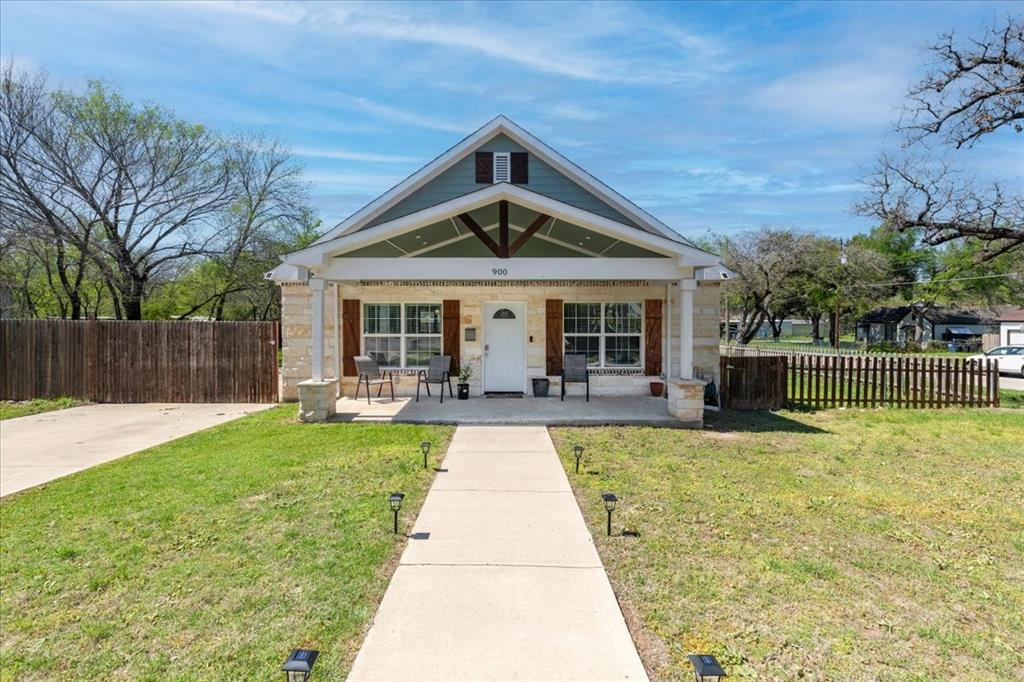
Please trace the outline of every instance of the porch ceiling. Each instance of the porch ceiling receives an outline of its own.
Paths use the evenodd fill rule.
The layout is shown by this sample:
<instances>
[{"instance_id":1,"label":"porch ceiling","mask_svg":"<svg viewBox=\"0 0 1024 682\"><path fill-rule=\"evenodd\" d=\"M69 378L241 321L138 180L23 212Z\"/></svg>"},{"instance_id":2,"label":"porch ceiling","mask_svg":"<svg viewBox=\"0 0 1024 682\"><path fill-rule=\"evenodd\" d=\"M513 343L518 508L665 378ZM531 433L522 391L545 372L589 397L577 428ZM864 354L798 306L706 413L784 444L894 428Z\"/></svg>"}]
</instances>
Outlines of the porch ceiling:
<instances>
[{"instance_id":1,"label":"porch ceiling","mask_svg":"<svg viewBox=\"0 0 1024 682\"><path fill-rule=\"evenodd\" d=\"M486 246L456 215L342 254L335 258L364 258L409 257L482 258L494 255ZM551 219L523 244L511 258L590 258L597 257L620 258L660 258L666 256L608 235L602 234L563 220ZM467 212L493 241L500 242L499 215L499 201ZM523 234L542 213L510 202L508 212L510 238L514 240Z\"/></svg>"}]
</instances>

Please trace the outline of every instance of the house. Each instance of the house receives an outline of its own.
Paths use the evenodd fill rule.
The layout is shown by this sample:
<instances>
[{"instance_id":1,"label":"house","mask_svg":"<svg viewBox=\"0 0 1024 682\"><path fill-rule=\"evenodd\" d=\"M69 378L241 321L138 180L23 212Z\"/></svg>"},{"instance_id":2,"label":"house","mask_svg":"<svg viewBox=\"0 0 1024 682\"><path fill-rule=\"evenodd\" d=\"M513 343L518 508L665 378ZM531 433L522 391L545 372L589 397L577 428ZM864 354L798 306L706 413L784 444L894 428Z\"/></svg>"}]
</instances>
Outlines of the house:
<instances>
[{"instance_id":1,"label":"house","mask_svg":"<svg viewBox=\"0 0 1024 682\"><path fill-rule=\"evenodd\" d=\"M785 318L779 324L781 330L780 338L809 338L813 336L814 330L813 321L801 318ZM772 324L766 320L757 331L757 338L769 339L774 338ZM819 325L819 332L823 338L828 338L830 327L830 321L827 316L823 316Z\"/></svg>"},{"instance_id":2,"label":"house","mask_svg":"<svg viewBox=\"0 0 1024 682\"><path fill-rule=\"evenodd\" d=\"M1007 312L998 318L999 324L999 345L1024 345L1024 308L1017 308Z\"/></svg>"},{"instance_id":3,"label":"house","mask_svg":"<svg viewBox=\"0 0 1024 682\"><path fill-rule=\"evenodd\" d=\"M1007 306L983 307L934 307L919 303L905 306L875 308L858 319L856 335L858 340L871 343L886 342L902 345L912 342L924 344L934 341L950 341L956 339L979 338L986 334L998 332L1000 314L1006 310Z\"/></svg>"},{"instance_id":4,"label":"house","mask_svg":"<svg viewBox=\"0 0 1024 682\"><path fill-rule=\"evenodd\" d=\"M307 248L289 254L267 276L282 286L283 396L300 401L300 415L319 420L334 410L333 397L338 380L345 395L355 393L355 355L367 354L399 375L398 392L415 392L415 374L435 354L451 355L454 370L471 365L470 394L527 393L532 377L549 377L556 392L565 352L587 354L593 395L626 396L648 394L651 380L668 377L668 411L687 423L699 424L703 414L703 380L718 374L719 283L730 275L717 256L698 247L504 116L497 117L333 228ZM572 384L570 395L584 387Z\"/></svg>"}]
</instances>

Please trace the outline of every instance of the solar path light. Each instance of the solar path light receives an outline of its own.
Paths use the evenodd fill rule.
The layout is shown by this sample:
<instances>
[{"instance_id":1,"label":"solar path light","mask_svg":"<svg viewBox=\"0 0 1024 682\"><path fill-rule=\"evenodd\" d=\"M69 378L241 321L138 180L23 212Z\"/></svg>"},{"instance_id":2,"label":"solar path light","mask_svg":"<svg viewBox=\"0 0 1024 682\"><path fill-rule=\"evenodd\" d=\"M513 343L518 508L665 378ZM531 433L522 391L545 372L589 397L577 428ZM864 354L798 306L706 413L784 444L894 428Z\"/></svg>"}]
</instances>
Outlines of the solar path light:
<instances>
[{"instance_id":1,"label":"solar path light","mask_svg":"<svg viewBox=\"0 0 1024 682\"><path fill-rule=\"evenodd\" d=\"M428 457L431 447L431 441L423 441L420 445L423 455L423 465L426 470L427 467Z\"/></svg>"},{"instance_id":2,"label":"solar path light","mask_svg":"<svg viewBox=\"0 0 1024 682\"><path fill-rule=\"evenodd\" d=\"M575 473L578 474L579 472L579 467L582 455L584 451L583 446L577 444L573 446L573 448L575 459Z\"/></svg>"},{"instance_id":3,"label":"solar path light","mask_svg":"<svg viewBox=\"0 0 1024 682\"><path fill-rule=\"evenodd\" d=\"M601 495L607 514L607 535L611 537L611 525L612 513L615 509L618 499L616 495L610 492L606 492Z\"/></svg>"},{"instance_id":4,"label":"solar path light","mask_svg":"<svg viewBox=\"0 0 1024 682\"><path fill-rule=\"evenodd\" d=\"M688 657L694 668L695 682L720 682L721 679L727 677L725 672L713 655L689 655Z\"/></svg>"},{"instance_id":5,"label":"solar path light","mask_svg":"<svg viewBox=\"0 0 1024 682\"><path fill-rule=\"evenodd\" d=\"M286 678L287 682L306 682L309 678L319 654L318 650L298 649L294 649L282 667L282 671L286 672Z\"/></svg>"},{"instance_id":6,"label":"solar path light","mask_svg":"<svg viewBox=\"0 0 1024 682\"><path fill-rule=\"evenodd\" d=\"M398 534L398 516L404 497L404 493L396 492L389 495L388 500L390 504L390 507L393 513L394 521L393 530L394 534Z\"/></svg>"}]
</instances>

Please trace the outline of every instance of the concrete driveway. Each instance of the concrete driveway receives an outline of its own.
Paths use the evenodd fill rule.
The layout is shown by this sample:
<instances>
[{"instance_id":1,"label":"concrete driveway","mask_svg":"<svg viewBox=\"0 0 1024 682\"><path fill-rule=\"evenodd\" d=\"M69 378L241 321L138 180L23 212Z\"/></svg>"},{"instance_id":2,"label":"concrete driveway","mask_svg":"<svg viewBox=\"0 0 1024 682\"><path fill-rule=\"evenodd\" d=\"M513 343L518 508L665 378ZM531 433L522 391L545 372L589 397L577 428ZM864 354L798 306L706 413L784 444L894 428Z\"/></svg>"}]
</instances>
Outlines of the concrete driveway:
<instances>
[{"instance_id":1,"label":"concrete driveway","mask_svg":"<svg viewBox=\"0 0 1024 682\"><path fill-rule=\"evenodd\" d=\"M270 407L266 404L98 404L39 414L0 422L0 497L133 453Z\"/></svg>"}]
</instances>

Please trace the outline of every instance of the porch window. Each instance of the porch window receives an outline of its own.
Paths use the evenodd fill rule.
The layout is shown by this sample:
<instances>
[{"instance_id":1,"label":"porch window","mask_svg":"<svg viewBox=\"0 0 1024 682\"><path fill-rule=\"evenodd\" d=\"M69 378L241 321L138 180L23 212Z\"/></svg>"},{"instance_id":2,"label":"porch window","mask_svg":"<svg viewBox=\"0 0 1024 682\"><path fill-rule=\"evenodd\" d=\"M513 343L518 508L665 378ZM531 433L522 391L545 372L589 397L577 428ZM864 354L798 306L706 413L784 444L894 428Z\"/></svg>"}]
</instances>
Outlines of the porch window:
<instances>
[{"instance_id":1,"label":"porch window","mask_svg":"<svg viewBox=\"0 0 1024 682\"><path fill-rule=\"evenodd\" d=\"M605 303L565 303L563 312L564 338L564 353L586 353L589 367L640 367L642 363L642 304L638 302L609 302Z\"/></svg>"},{"instance_id":2,"label":"porch window","mask_svg":"<svg viewBox=\"0 0 1024 682\"><path fill-rule=\"evenodd\" d=\"M373 358L381 367L394 368L426 368L430 357L441 353L441 305L429 303L387 304L364 304L363 352Z\"/></svg>"}]
</instances>

